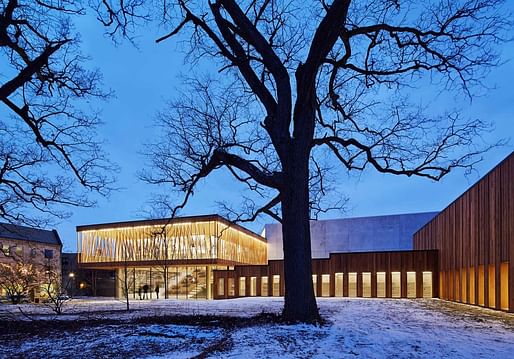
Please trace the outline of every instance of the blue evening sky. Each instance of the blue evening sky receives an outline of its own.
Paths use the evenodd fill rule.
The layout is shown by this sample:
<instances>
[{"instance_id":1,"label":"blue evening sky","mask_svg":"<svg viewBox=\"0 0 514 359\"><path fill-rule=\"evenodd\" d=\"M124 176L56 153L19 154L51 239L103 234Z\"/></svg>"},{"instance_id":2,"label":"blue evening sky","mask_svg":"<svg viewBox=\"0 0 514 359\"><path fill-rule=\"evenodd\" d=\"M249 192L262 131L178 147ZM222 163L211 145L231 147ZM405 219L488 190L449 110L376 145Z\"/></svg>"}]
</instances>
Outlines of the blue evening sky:
<instances>
[{"instance_id":1,"label":"blue evening sky","mask_svg":"<svg viewBox=\"0 0 514 359\"><path fill-rule=\"evenodd\" d=\"M74 215L56 226L64 243L64 251L76 251L75 225L142 219L144 215L141 210L156 189L138 180L137 172L145 166L145 159L140 153L148 142L158 134L152 126L156 112L162 108L166 100L172 98L180 83L176 77L190 68L183 63L184 58L175 41L166 41L160 44L154 42L157 35L165 32L150 28L137 40L139 50L127 42L115 47L109 38L104 36L101 27L93 17L82 19L77 28L82 33L83 51L91 57L91 66L98 67L103 73L105 86L115 91L116 97L99 105L103 110L104 125L98 130L106 142L105 149L111 159L120 166L117 186L122 188L107 198L98 198L97 208L73 209ZM455 171L438 183L427 180L379 174L371 170L355 174L341 176L339 185L342 192L351 198L349 208L345 216L367 216L441 210L514 150L514 138L507 146L491 150L477 167L478 172L466 177L462 171ZM507 43L503 49L503 57L506 63L493 71L488 80L488 84L495 87L487 96L476 99L466 109L466 114L495 122L495 130L486 136L491 143L500 138L509 138L514 136L514 43ZM237 201L242 187L223 172L209 178L202 183L182 215L206 214L219 212L215 201L226 199ZM247 227L257 232L271 219L263 218Z\"/></svg>"}]
</instances>

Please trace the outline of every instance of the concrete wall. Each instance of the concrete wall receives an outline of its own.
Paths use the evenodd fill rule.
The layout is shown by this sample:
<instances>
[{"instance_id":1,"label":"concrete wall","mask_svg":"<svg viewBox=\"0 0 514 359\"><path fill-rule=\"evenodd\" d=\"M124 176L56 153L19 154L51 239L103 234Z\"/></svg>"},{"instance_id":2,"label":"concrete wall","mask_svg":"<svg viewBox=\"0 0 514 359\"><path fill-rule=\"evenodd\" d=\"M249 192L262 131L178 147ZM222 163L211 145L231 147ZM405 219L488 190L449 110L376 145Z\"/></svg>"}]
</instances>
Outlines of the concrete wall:
<instances>
[{"instance_id":1,"label":"concrete wall","mask_svg":"<svg viewBox=\"0 0 514 359\"><path fill-rule=\"evenodd\" d=\"M380 216L311 221L311 232L312 254L313 258L328 258L330 252L349 252L406 250L413 249L413 234L433 218L439 212L421 213ZM268 244L268 260L283 259L282 232L280 224L267 224L265 228L265 234Z\"/></svg>"}]
</instances>

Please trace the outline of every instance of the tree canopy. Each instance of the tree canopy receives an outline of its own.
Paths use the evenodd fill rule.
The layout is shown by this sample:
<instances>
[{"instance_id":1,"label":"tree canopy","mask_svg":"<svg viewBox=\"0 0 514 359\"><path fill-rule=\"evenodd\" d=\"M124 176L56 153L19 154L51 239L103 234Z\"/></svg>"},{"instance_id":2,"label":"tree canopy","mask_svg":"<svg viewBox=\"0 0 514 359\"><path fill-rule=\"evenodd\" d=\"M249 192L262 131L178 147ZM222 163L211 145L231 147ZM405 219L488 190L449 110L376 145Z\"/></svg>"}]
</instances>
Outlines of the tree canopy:
<instances>
[{"instance_id":1,"label":"tree canopy","mask_svg":"<svg viewBox=\"0 0 514 359\"><path fill-rule=\"evenodd\" d=\"M90 101L105 98L110 94L101 89L101 74L96 70L87 68L85 64L87 59L80 51L80 36L75 32L73 24L76 18L85 14L84 4L80 1L52 0L25 1L1 0L0 5L0 47L1 51L0 114L0 218L12 222L18 222L39 226L56 217L61 218L70 214L61 205L90 206L94 203L88 194L93 191L106 195L109 191L114 167L106 158L100 147L96 129L100 122L97 109L91 106Z\"/></svg>"}]
</instances>

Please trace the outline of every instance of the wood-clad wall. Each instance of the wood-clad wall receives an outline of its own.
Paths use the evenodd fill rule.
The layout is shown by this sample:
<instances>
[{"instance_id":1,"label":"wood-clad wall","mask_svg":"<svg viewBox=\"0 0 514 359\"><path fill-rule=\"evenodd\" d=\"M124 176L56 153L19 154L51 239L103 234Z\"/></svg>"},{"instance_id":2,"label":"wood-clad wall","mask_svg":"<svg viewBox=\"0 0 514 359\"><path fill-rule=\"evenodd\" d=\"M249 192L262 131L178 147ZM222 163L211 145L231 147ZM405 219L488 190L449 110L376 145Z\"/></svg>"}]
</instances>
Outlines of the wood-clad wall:
<instances>
[{"instance_id":1,"label":"wood-clad wall","mask_svg":"<svg viewBox=\"0 0 514 359\"><path fill-rule=\"evenodd\" d=\"M441 280L440 296L444 299L493 308L514 311L514 151L509 156L414 235L414 248L420 250L435 249L439 251L439 268Z\"/></svg>"},{"instance_id":2,"label":"wood-clad wall","mask_svg":"<svg viewBox=\"0 0 514 359\"><path fill-rule=\"evenodd\" d=\"M312 259L312 270L316 280L315 292L316 296L322 296L322 275L329 275L329 291L327 296L337 296L335 291L336 273L343 273L342 296L349 297L349 273L353 273L357 276L356 287L357 296L362 298L363 284L362 277L363 273L370 273L371 289L369 297L377 297L377 272L385 273L385 297L392 298L391 283L392 272L400 272L400 278L401 298L407 298L407 272L414 272L416 277L415 297L423 297L423 272L432 272L432 281L431 285L433 298L438 296L437 251L427 250L415 251L368 252L356 253L331 253L329 259ZM233 270L213 270L214 284L214 299L221 299L252 295L251 280L255 277L255 287L253 295L258 296L273 296L273 277L278 276L280 283L280 296L284 296L284 281L283 260L270 260L267 265L236 265ZM245 285L244 296L239 292L240 278L245 278ZM268 278L267 293L262 293L262 278ZM230 291L228 281L234 285L234 289Z\"/></svg>"}]
</instances>

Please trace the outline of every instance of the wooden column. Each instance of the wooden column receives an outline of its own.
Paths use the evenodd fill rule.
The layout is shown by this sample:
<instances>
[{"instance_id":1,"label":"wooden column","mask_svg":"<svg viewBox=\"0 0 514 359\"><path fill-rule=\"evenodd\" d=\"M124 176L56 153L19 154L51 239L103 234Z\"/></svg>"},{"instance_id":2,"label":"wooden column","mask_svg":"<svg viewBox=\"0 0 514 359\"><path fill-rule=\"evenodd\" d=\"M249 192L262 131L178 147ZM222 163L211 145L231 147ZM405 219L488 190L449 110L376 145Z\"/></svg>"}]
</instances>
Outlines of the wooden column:
<instances>
[{"instance_id":1,"label":"wooden column","mask_svg":"<svg viewBox=\"0 0 514 359\"><path fill-rule=\"evenodd\" d=\"M373 269L373 271L371 273L371 296L372 298L376 298L377 296L377 273L375 269Z\"/></svg>"},{"instance_id":2,"label":"wooden column","mask_svg":"<svg viewBox=\"0 0 514 359\"><path fill-rule=\"evenodd\" d=\"M330 270L329 287L329 295L330 297L334 297L335 295L335 271L333 270L333 266L330 266Z\"/></svg>"},{"instance_id":3,"label":"wooden column","mask_svg":"<svg viewBox=\"0 0 514 359\"><path fill-rule=\"evenodd\" d=\"M403 268L402 268L400 276L401 280L401 298L407 298L407 273L405 269Z\"/></svg>"},{"instance_id":4,"label":"wooden column","mask_svg":"<svg viewBox=\"0 0 514 359\"><path fill-rule=\"evenodd\" d=\"M356 286L357 290L357 297L362 297L363 295L363 282L362 273L360 270L358 273L357 271L357 276L356 280L357 280Z\"/></svg>"}]
</instances>

